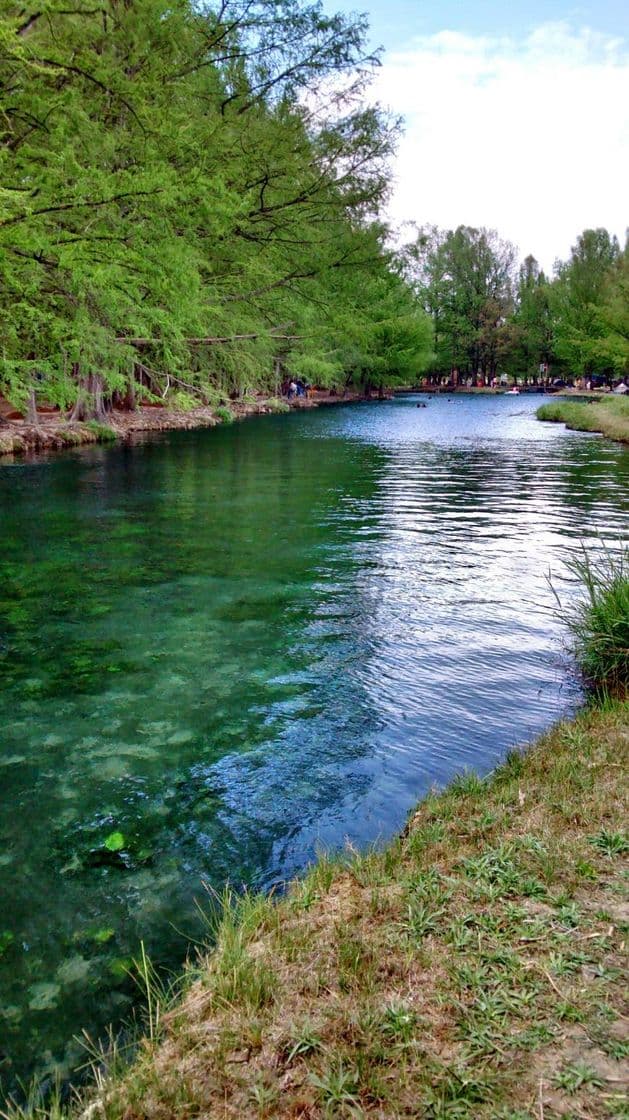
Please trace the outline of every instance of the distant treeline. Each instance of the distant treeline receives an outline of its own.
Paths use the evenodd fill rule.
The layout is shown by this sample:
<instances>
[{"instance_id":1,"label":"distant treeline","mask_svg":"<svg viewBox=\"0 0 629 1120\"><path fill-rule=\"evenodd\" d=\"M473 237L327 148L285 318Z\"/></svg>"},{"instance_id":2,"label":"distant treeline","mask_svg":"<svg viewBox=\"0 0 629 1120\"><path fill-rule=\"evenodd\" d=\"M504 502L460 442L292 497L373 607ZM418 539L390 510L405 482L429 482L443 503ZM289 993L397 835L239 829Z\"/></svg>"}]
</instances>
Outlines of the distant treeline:
<instances>
[{"instance_id":1,"label":"distant treeline","mask_svg":"<svg viewBox=\"0 0 629 1120\"><path fill-rule=\"evenodd\" d=\"M461 226L446 232L430 226L420 230L415 241L405 251L407 271L419 298L434 324L434 370L491 378L500 372L532 379L552 375L619 377L629 371L629 240L622 251L617 240L604 229L586 230L578 237L568 262L556 262L553 279L546 276L532 255L518 269L515 248L492 231Z\"/></svg>"}]
</instances>

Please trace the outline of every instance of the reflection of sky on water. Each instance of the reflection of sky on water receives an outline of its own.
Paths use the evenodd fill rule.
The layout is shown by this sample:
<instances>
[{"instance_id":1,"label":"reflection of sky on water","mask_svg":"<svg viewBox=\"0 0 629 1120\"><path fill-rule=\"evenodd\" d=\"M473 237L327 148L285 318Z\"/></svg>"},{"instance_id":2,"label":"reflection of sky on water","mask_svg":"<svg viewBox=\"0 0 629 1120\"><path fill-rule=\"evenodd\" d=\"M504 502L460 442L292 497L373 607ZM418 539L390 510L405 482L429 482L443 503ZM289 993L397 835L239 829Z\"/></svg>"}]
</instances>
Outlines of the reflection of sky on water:
<instances>
[{"instance_id":1,"label":"reflection of sky on water","mask_svg":"<svg viewBox=\"0 0 629 1120\"><path fill-rule=\"evenodd\" d=\"M78 1021L94 1030L127 1010L131 991L111 970L144 939L160 960L177 961L184 951L183 935L199 932L192 900L203 882L276 883L310 860L318 845L367 844L392 834L422 791L468 765L487 771L506 750L543 728L576 694L564 665L545 574L560 569L566 550L599 533L612 542L626 530L627 451L533 420L534 400L439 398L420 411L412 400L256 421L228 430L176 434L135 449L103 449L0 471L4 531L0 551L0 622L3 638L1 725L0 889L17 937L0 975L10 1053L24 1070L35 1053L61 1054ZM103 839L115 827L127 836L132 857L126 869L99 863ZM111 940L96 944L92 933L111 927ZM34 896L47 898L47 908L32 908Z\"/></svg>"}]
</instances>

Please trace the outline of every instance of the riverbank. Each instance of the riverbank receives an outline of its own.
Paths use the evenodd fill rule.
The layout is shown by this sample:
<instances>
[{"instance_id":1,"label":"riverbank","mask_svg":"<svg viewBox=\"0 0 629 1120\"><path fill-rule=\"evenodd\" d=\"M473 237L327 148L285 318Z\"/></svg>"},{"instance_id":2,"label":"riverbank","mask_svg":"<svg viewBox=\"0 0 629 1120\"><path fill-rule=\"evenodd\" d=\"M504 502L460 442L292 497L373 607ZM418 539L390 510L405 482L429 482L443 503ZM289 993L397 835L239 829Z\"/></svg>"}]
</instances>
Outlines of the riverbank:
<instances>
[{"instance_id":1,"label":"riverbank","mask_svg":"<svg viewBox=\"0 0 629 1120\"><path fill-rule=\"evenodd\" d=\"M153 406L140 406L134 411L112 410L106 424L72 422L58 413L39 413L37 425L29 423L25 418L0 421L0 456L16 456L57 451L90 444L123 441L131 442L138 434L154 431L189 430L213 426L258 415L362 401L369 398L357 393L339 395L316 391L308 397L298 397L289 401L275 397L259 397L234 402L217 408L203 407L187 410L177 410Z\"/></svg>"},{"instance_id":2,"label":"riverbank","mask_svg":"<svg viewBox=\"0 0 629 1120\"><path fill-rule=\"evenodd\" d=\"M629 397L607 395L588 402L562 398L543 404L536 412L538 420L564 423L569 429L601 433L611 439L629 443Z\"/></svg>"},{"instance_id":3,"label":"riverbank","mask_svg":"<svg viewBox=\"0 0 629 1120\"><path fill-rule=\"evenodd\" d=\"M82 1101L83 1116L162 1118L191 1116L301 1118L345 1117L508 1118L625 1118L627 1035L622 967L627 941L627 897L622 893L628 843L622 828L629 808L623 766L629 738L629 703L611 702L556 726L524 754L515 751L486 781L469 774L422 801L402 836L383 851L331 862L324 858L278 902L265 897L226 898L215 951L189 967L178 996L167 1001L150 982L147 1036L128 1072L101 1082L97 1102Z\"/></svg>"}]
</instances>

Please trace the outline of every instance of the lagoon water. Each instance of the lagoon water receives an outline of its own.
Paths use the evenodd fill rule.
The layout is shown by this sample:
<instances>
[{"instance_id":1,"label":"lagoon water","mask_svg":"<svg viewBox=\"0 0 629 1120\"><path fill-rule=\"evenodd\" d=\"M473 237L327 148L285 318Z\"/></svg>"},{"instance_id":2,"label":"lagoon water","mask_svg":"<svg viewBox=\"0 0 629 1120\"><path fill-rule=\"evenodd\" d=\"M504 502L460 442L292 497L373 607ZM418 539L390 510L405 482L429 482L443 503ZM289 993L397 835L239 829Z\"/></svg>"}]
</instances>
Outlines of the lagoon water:
<instances>
[{"instance_id":1,"label":"lagoon water","mask_svg":"<svg viewBox=\"0 0 629 1120\"><path fill-rule=\"evenodd\" d=\"M382 842L398 830L421 793L468 767L486 774L513 746L525 742L574 706L580 696L547 581L548 571L563 596L575 594L564 564L582 543L615 547L629 528L629 452L616 444L535 421L536 397L424 397L392 401L257 419L217 430L169 433L130 447L97 448L0 468L0 1073L5 1089L19 1077L67 1074L84 1056L76 1037L84 1027L93 1037L129 1016L135 993L125 968L142 940L158 965L178 967L191 939L205 936L197 907L226 882L269 888L302 869L320 850Z\"/></svg>"}]
</instances>

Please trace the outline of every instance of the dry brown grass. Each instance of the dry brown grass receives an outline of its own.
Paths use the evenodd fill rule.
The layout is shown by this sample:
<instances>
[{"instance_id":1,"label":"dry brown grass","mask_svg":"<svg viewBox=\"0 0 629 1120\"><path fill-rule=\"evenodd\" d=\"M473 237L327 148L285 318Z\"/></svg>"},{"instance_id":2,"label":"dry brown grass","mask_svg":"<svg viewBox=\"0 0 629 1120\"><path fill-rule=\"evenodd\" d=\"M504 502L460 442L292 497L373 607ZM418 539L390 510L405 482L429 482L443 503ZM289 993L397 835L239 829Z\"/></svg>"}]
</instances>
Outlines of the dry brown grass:
<instances>
[{"instance_id":1,"label":"dry brown grass","mask_svg":"<svg viewBox=\"0 0 629 1120\"><path fill-rule=\"evenodd\" d=\"M102 1087L97 1111L107 1120L162 1120L198 1116L221 1120L249 1117L313 1120L330 1116L386 1118L548 1120L558 1117L626 1118L627 1024L623 980L629 916L623 878L626 861L626 766L629 737L629 705L617 703L557 727L524 756L515 754L486 782L469 775L422 803L402 836L383 852L319 863L277 903L261 897L227 898L216 949L189 972L187 991L163 1017L156 1041L144 1043L130 1070Z\"/></svg>"}]
</instances>

